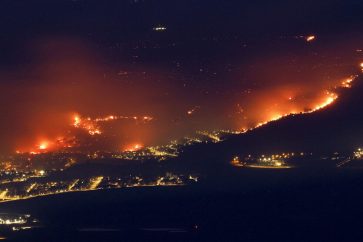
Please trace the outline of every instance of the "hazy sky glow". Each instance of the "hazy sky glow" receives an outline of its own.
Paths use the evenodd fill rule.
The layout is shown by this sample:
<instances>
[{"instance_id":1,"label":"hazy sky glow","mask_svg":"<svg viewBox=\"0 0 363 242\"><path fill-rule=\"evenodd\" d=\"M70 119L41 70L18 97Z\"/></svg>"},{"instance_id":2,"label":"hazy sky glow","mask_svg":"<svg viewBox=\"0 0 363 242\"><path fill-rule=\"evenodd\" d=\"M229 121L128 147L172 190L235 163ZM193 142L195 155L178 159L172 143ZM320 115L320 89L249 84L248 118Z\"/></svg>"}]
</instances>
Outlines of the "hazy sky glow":
<instances>
[{"instance_id":1,"label":"hazy sky glow","mask_svg":"<svg viewBox=\"0 0 363 242\"><path fill-rule=\"evenodd\" d=\"M345 79L357 73L361 57L361 36L348 28L344 29L341 25L351 26L351 19L337 25L340 34L332 35L321 30L327 25L327 19L317 20L320 24L314 29L308 29L304 17L319 16L314 12L304 12L304 6L308 9L313 3L301 3L302 12L289 23L284 21L292 16L280 13L276 8L269 6L269 14L262 19L258 4L251 4L229 13L218 11L216 0L206 7L201 4L192 5L188 2L175 4L198 17L194 24L182 18L163 13L146 0L135 3L127 2L113 5L120 7L120 13L109 11L112 4L96 9L91 0L87 3L60 1L61 9L50 9L54 15L47 24L40 21L42 11L34 6L34 18L26 11L21 15L24 19L14 19L4 12L9 24L9 33L15 41L10 43L6 38L2 39L4 55L1 59L0 72L0 110L2 114L0 118L0 148L1 152L28 151L44 142L53 143L58 139L73 140L87 134L73 128L74 115L95 119L111 115L129 117L99 124L103 134L85 138L87 143L96 143L95 147L113 150L121 150L135 143L146 145L162 144L187 135L192 135L199 130L216 130L220 129L241 130L286 114L308 111L325 102L329 95L326 91L331 91ZM270 16L281 15L273 20L283 24L266 32L262 26ZM203 17L217 12L216 18L209 23L218 30L214 32L213 28L201 30L198 26L209 19ZM99 17L99 22L94 31L90 30L86 20L93 20L88 14L94 14ZM153 33L152 26L167 25L165 33ZM327 16L337 16L339 5L337 1ZM176 38L175 30L180 29L179 34L188 30L194 34ZM222 38L215 35L219 30L230 32L231 36ZM144 14L144 21L136 22L136 14ZM225 25L217 25L219 17L226 17ZM316 39L307 43L306 36L316 34ZM37 31L28 34L25 30L32 25ZM149 122L140 121L143 117L153 117ZM159 6L171 7L162 0ZM320 9L326 6L322 3L314 7ZM16 27L25 31L13 32ZM66 16L64 23L58 20ZM352 19L358 18L353 12Z\"/></svg>"}]
</instances>

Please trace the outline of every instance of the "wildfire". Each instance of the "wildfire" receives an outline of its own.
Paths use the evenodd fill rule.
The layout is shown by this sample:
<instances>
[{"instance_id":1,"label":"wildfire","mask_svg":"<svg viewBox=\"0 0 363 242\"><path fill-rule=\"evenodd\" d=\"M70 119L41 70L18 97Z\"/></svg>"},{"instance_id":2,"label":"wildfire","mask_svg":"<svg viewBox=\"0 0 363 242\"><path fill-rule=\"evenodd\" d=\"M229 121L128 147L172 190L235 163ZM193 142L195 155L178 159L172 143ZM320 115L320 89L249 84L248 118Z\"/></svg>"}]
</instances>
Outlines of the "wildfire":
<instances>
[{"instance_id":1,"label":"wildfire","mask_svg":"<svg viewBox=\"0 0 363 242\"><path fill-rule=\"evenodd\" d=\"M143 145L141 144L136 143L138 144L133 144L127 147L125 147L127 148L123 150L126 152L134 152L142 149L143 147Z\"/></svg>"},{"instance_id":2,"label":"wildfire","mask_svg":"<svg viewBox=\"0 0 363 242\"><path fill-rule=\"evenodd\" d=\"M81 120L79 116L77 115L74 116L74 121L73 126L75 127L79 127L81 123Z\"/></svg>"},{"instance_id":3,"label":"wildfire","mask_svg":"<svg viewBox=\"0 0 363 242\"><path fill-rule=\"evenodd\" d=\"M91 135L98 135L102 134L101 130L100 129L96 124L96 123L89 118L83 119L78 115L74 115L73 120L73 127L78 128L84 129L85 130Z\"/></svg>"},{"instance_id":4,"label":"wildfire","mask_svg":"<svg viewBox=\"0 0 363 242\"><path fill-rule=\"evenodd\" d=\"M330 105L335 102L338 98L338 97L337 93L330 91L326 91L325 94L325 98L311 109L307 111L296 111L296 109L293 110L284 114L279 113L275 113L269 116L266 121L264 121L257 123L254 127L250 128L243 128L240 130L244 133L267 124L270 122L275 121L290 115L297 114L303 114L312 113L316 111L320 110ZM354 81L358 76L359 75L353 75L341 81L340 85L335 87L336 90L338 87L345 88L351 88ZM289 95L288 100L293 102L294 98L290 96ZM363 68L363 62L359 65Z\"/></svg>"},{"instance_id":5,"label":"wildfire","mask_svg":"<svg viewBox=\"0 0 363 242\"><path fill-rule=\"evenodd\" d=\"M73 118L73 122L72 126L76 128L78 128L86 130L91 136L98 135L102 134L103 133L99 124L99 123L103 123L108 122L120 120L132 120L144 122L149 122L153 120L153 117L149 116L144 116L140 117L136 116L121 116L111 115L104 117L100 117L93 119L91 117L83 118L82 117L78 115L74 115Z\"/></svg>"},{"instance_id":6,"label":"wildfire","mask_svg":"<svg viewBox=\"0 0 363 242\"><path fill-rule=\"evenodd\" d=\"M328 96L329 95L325 100L324 102L318 105L312 110L311 109L310 113L322 109L331 104L338 98L338 95L337 94L328 92Z\"/></svg>"},{"instance_id":7,"label":"wildfire","mask_svg":"<svg viewBox=\"0 0 363 242\"><path fill-rule=\"evenodd\" d=\"M40 143L36 145L33 149L27 152L24 153L26 153L33 154L31 155L36 155L47 152L49 150L50 146L50 142L48 141L41 141ZM16 153L19 154L23 153L25 152L23 151L17 150Z\"/></svg>"},{"instance_id":8,"label":"wildfire","mask_svg":"<svg viewBox=\"0 0 363 242\"><path fill-rule=\"evenodd\" d=\"M269 118L265 121L257 123L254 127L248 129L244 128L241 129L242 133L245 133L256 128L258 128L267 124L270 122L279 120L290 115L297 114L303 114L312 113L316 111L320 110L332 104L338 97L336 93L328 91L326 91L326 98L320 103L314 107L314 108L307 111L303 111L299 112L295 110L293 110L285 114L275 113L269 116Z\"/></svg>"},{"instance_id":9,"label":"wildfire","mask_svg":"<svg viewBox=\"0 0 363 242\"><path fill-rule=\"evenodd\" d=\"M48 147L48 142L41 142L43 143L39 144L38 148L41 150L46 150Z\"/></svg>"},{"instance_id":10,"label":"wildfire","mask_svg":"<svg viewBox=\"0 0 363 242\"><path fill-rule=\"evenodd\" d=\"M354 80L357 76L352 76L342 81L341 86L342 87L347 88L351 88L351 85Z\"/></svg>"},{"instance_id":11,"label":"wildfire","mask_svg":"<svg viewBox=\"0 0 363 242\"><path fill-rule=\"evenodd\" d=\"M262 114L258 113L257 118L250 118L249 113L240 107L239 115L243 113L244 120L248 120L244 124L243 132L265 125L270 122L281 119L289 115L296 114L312 113L328 106L335 102L338 98L337 89L342 88L351 88L354 81L358 76L352 75L342 80L336 85L336 89L329 89L329 91L319 93L323 96L317 101L315 95L313 100L308 99L309 103L307 103L304 96L293 88L288 87L278 92L276 98L272 94L263 104L266 108ZM83 130L90 135L95 136L100 135L109 131L105 125L106 121L111 123L124 120L138 124L143 124L155 120L152 116L145 115L135 116L123 116L112 114L106 116L92 117L82 116L77 113L72 116L68 117L68 128L69 133L62 133L61 136L51 138L47 135L46 141L38 140L30 145L27 152L35 155L51 151L76 147L80 144L79 140L74 136L70 135L73 130L72 127L78 129ZM122 150L132 152L140 150L144 148L143 144L138 143L123 147ZM201 110L201 106L190 106L189 109L185 109L181 112L191 117L197 112ZM207 136L215 142L219 142L220 138L212 132L208 133L198 133ZM313 41L315 36L306 36L306 41ZM363 62L358 65L363 70ZM138 140L138 142L145 142L144 140ZM23 153L18 150L17 153ZM92 144L92 140L88 143ZM303 36L298 37L303 39ZM276 95L276 92L271 93Z\"/></svg>"},{"instance_id":12,"label":"wildfire","mask_svg":"<svg viewBox=\"0 0 363 242\"><path fill-rule=\"evenodd\" d=\"M150 116L124 116L110 115L103 117L94 118L88 117L83 117L77 113L72 116L72 121L69 126L71 127L84 130L91 136L101 135L103 132L101 128L102 127L102 123L120 120L128 120L139 123L144 123L151 122L154 118ZM65 149L75 147L77 144L77 140L75 136L64 134L53 139L49 139L46 141L42 141L35 145L32 146L34 147L25 151L19 149L16 151L18 154L23 153L29 153L35 155L43 153L50 151L50 145L52 150ZM125 152L126 151L136 151L141 149L144 147L140 144L136 144L126 148Z\"/></svg>"},{"instance_id":13,"label":"wildfire","mask_svg":"<svg viewBox=\"0 0 363 242\"><path fill-rule=\"evenodd\" d=\"M135 116L129 117L131 116L119 116L111 115L104 117L100 117L93 120L90 118L87 119L96 123L105 122L120 120L137 120L147 122L149 122L153 120L153 117L149 116L145 116L141 117Z\"/></svg>"}]
</instances>

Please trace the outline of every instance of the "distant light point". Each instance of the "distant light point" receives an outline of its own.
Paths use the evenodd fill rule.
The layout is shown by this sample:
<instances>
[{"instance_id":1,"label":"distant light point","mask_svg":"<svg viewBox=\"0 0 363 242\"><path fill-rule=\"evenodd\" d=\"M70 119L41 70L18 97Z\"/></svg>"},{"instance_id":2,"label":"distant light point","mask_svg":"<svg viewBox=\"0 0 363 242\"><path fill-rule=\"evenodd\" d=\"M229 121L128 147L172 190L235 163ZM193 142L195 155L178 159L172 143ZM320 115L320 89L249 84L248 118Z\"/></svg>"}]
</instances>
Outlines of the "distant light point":
<instances>
[{"instance_id":1,"label":"distant light point","mask_svg":"<svg viewBox=\"0 0 363 242\"><path fill-rule=\"evenodd\" d=\"M156 26L158 27L154 27L153 30L154 31L159 32L163 32L167 30L167 27L165 26Z\"/></svg>"},{"instance_id":2,"label":"distant light point","mask_svg":"<svg viewBox=\"0 0 363 242\"><path fill-rule=\"evenodd\" d=\"M311 36L307 36L306 39L307 42L311 42L315 40L317 38L313 35L309 35Z\"/></svg>"}]
</instances>

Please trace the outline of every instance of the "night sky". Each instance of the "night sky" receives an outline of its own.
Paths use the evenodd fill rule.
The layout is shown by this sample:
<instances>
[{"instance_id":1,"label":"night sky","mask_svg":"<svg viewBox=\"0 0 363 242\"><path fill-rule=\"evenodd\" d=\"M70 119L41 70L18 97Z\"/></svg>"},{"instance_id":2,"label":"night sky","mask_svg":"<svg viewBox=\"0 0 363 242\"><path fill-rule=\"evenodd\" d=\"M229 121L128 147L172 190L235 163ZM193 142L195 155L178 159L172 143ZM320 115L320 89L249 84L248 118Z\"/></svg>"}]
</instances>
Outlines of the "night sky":
<instances>
[{"instance_id":1,"label":"night sky","mask_svg":"<svg viewBox=\"0 0 363 242\"><path fill-rule=\"evenodd\" d=\"M363 201L363 0L5 0L0 0L0 241L64 242L167 241L290 241L362 241Z\"/></svg>"}]
</instances>

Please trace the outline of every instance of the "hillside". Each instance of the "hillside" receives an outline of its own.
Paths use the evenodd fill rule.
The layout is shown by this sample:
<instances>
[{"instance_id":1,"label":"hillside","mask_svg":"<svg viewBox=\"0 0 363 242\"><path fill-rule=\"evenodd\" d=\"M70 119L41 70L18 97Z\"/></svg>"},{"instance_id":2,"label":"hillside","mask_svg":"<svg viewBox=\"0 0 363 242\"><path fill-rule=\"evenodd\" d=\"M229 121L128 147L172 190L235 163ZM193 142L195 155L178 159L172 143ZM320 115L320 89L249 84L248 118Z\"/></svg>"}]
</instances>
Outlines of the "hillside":
<instances>
[{"instance_id":1,"label":"hillside","mask_svg":"<svg viewBox=\"0 0 363 242\"><path fill-rule=\"evenodd\" d=\"M362 77L359 77L351 89L341 90L339 97L334 104L314 113L294 115L278 120L244 134L234 135L229 137L224 141L217 144L199 144L185 149L180 159L185 160L193 160L215 162L226 161L236 154L256 154L286 152L312 152L321 154L326 153L331 153L336 151L343 152L350 152L363 144L363 97L361 93L363 92L363 82Z\"/></svg>"}]
</instances>

